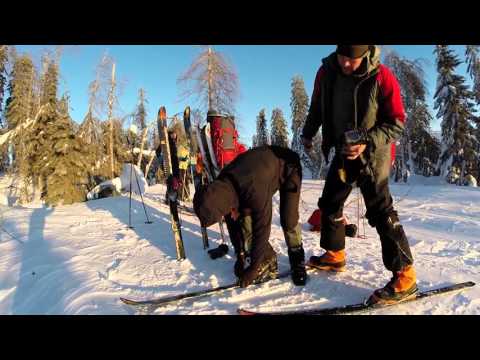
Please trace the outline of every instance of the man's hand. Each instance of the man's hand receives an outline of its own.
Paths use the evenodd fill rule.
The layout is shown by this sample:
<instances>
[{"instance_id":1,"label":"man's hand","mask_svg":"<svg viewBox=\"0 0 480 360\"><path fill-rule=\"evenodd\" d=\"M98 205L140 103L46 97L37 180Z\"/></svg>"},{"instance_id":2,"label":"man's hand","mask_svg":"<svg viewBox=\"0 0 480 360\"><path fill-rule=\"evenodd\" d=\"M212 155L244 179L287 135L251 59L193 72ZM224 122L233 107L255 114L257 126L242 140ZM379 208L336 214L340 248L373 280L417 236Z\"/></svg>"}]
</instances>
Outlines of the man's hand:
<instances>
[{"instance_id":1,"label":"man's hand","mask_svg":"<svg viewBox=\"0 0 480 360\"><path fill-rule=\"evenodd\" d=\"M255 281L258 275L257 270L252 268L250 265L241 275L239 279L239 286L243 288L247 287Z\"/></svg>"},{"instance_id":2,"label":"man's hand","mask_svg":"<svg viewBox=\"0 0 480 360\"><path fill-rule=\"evenodd\" d=\"M303 137L301 137L302 143L304 147L307 152L311 151L313 146L313 143L311 139L307 139Z\"/></svg>"},{"instance_id":3,"label":"man's hand","mask_svg":"<svg viewBox=\"0 0 480 360\"><path fill-rule=\"evenodd\" d=\"M361 144L359 145L345 145L342 150L342 154L349 160L354 160L360 156L360 154L364 152L367 146L366 144Z\"/></svg>"}]
</instances>

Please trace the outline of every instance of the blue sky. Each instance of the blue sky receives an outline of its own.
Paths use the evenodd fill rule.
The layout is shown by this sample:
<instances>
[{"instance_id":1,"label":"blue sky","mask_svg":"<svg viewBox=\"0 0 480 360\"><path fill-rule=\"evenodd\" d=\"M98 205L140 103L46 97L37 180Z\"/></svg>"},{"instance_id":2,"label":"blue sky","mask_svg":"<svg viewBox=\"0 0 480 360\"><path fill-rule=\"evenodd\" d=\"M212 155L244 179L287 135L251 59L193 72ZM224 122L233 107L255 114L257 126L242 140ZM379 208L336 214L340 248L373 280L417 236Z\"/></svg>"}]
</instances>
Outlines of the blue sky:
<instances>
[{"instance_id":1,"label":"blue sky","mask_svg":"<svg viewBox=\"0 0 480 360\"><path fill-rule=\"evenodd\" d=\"M60 62L60 93L68 91L71 99L71 116L76 122L81 122L86 114L88 103L88 85L94 78L95 68L105 51L116 60L117 78L124 82L123 91L119 99L120 107L118 115L125 115L132 112L138 102L138 91L141 86L146 90L148 121L155 120L159 106L166 106L167 114L181 113L186 105L196 106L194 99L180 100L180 90L176 83L178 76L187 69L195 57L201 50L200 46L174 45L83 45L66 48ZM290 83L293 75L303 76L307 93L311 95L314 78L322 59L336 49L334 45L220 45L213 48L221 53L232 63L238 74L240 87L240 97L237 103L237 121L242 141L249 144L256 129L255 121L259 111L264 107L269 121L273 108L280 107L290 127ZM434 45L387 45L401 55L410 59L422 58L427 61L425 69L429 93L428 100L432 104L436 79ZM49 47L38 45L22 45L16 47L18 52L28 52L33 56L35 63L39 64L42 51ZM462 61L464 57L464 46L453 46ZM465 76L466 65L462 63L457 70ZM434 130L439 130L439 124L437 120L431 125Z\"/></svg>"}]
</instances>

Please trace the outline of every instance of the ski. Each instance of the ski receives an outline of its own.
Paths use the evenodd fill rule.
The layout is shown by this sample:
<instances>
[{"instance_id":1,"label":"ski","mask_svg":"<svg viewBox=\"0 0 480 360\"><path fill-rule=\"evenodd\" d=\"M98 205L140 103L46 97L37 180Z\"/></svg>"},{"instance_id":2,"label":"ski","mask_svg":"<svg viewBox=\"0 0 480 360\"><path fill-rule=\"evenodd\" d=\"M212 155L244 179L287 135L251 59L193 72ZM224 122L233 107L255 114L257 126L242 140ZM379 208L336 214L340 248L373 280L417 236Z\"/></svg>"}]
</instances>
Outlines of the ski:
<instances>
[{"instance_id":1,"label":"ski","mask_svg":"<svg viewBox=\"0 0 480 360\"><path fill-rule=\"evenodd\" d=\"M174 185L178 180L179 171L178 166L178 160L176 158L175 146L174 142L169 139L166 115L166 109L162 106L159 111L157 121L158 130L163 161L163 168L167 178L167 190L171 219L171 225L175 243L176 249L177 260L181 260L186 258L182 236L180 221L178 213L178 202L177 204L178 192Z\"/></svg>"},{"instance_id":2,"label":"ski","mask_svg":"<svg viewBox=\"0 0 480 360\"><path fill-rule=\"evenodd\" d=\"M191 124L190 115L190 107L188 106L184 109L184 114L183 118L184 122L184 126L188 141L190 152L190 156L195 156L196 150L194 147ZM201 232L202 236L203 248L205 249L209 248L208 232L206 227L201 226ZM192 174L192 181L194 182L195 192L201 184L200 183L196 183L193 177L193 171Z\"/></svg>"},{"instance_id":3,"label":"ski","mask_svg":"<svg viewBox=\"0 0 480 360\"><path fill-rule=\"evenodd\" d=\"M220 173L220 169L217 163L215 156L215 154L211 137L211 133L210 122L207 122L206 126L204 128L204 135L210 157L211 162L213 170L214 170L215 178Z\"/></svg>"},{"instance_id":4,"label":"ski","mask_svg":"<svg viewBox=\"0 0 480 360\"><path fill-rule=\"evenodd\" d=\"M196 125L196 133L198 146L202 157L202 160L207 178L208 183L212 183L216 176L212 170L212 163L210 155L205 148L206 140L205 136L205 132L200 127L198 123ZM219 223L220 232L222 243L225 243L225 235L223 225L223 219Z\"/></svg>"},{"instance_id":5,"label":"ski","mask_svg":"<svg viewBox=\"0 0 480 360\"><path fill-rule=\"evenodd\" d=\"M470 281L468 282L460 283L442 287L436 289L417 292L415 296L403 301L391 304L376 304L370 305L365 302L361 303L335 307L314 309L272 312L262 312L252 311L240 308L236 311L241 315L335 315L351 313L355 313L383 308L414 301L433 296L461 290L467 288L473 287L475 283Z\"/></svg>"},{"instance_id":6,"label":"ski","mask_svg":"<svg viewBox=\"0 0 480 360\"><path fill-rule=\"evenodd\" d=\"M135 306L144 306L150 308L150 310L175 302L186 299L192 299L196 300L203 297L213 295L218 293L222 291L234 289L239 287L237 281L235 283L197 291L181 294L170 296L147 300L137 301L129 299L123 298L119 298L122 302L128 305ZM255 284L253 285L259 285L268 282L268 281L282 279L287 277L290 275L290 271L286 271L278 274L276 278L267 280L263 282Z\"/></svg>"}]
</instances>

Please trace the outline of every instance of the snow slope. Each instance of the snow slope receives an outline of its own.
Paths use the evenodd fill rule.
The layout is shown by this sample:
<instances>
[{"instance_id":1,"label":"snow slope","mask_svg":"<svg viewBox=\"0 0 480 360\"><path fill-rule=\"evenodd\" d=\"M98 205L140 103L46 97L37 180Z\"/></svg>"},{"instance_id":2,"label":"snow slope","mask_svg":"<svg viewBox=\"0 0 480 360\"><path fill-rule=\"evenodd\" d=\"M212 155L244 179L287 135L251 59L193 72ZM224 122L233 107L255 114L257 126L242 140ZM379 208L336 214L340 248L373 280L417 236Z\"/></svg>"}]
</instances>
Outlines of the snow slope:
<instances>
[{"instance_id":1,"label":"snow slope","mask_svg":"<svg viewBox=\"0 0 480 360\"><path fill-rule=\"evenodd\" d=\"M162 204L165 189L161 184L148 188L145 198L147 213L153 224L147 224L140 197L133 196L132 221L134 229L128 229L129 195L48 209L38 203L25 207L0 205L0 314L134 314L135 310L119 301L120 296L138 299L171 295L234 282L232 248L225 258L211 260L203 249L199 224L194 216L181 214L187 261L177 262L167 206ZM414 177L409 184L391 185L398 212L412 246L420 288L429 289L455 282L472 281L480 283L480 189L441 184L436 178ZM294 287L290 280L273 281L263 285L229 291L196 302L186 301L157 309L156 314L234 314L238 307L260 310L286 310L357 303L369 295L373 289L384 285L391 277L382 264L379 240L375 230L367 226L365 230L366 238L347 239L347 272L338 274L312 274L306 287ZM375 314L480 314L480 287L376 311ZM302 201L300 205L301 222L305 224L313 210L323 187L323 181L306 180L303 184ZM279 222L277 194L274 199L274 211L271 242L278 254L280 271L288 269L287 252ZM318 234L309 232L307 225L302 225L306 256L321 253ZM351 222L356 222L357 191L355 190L347 201L346 214ZM209 228L212 248L219 243L218 227ZM360 220L360 235L364 233L363 220Z\"/></svg>"}]
</instances>

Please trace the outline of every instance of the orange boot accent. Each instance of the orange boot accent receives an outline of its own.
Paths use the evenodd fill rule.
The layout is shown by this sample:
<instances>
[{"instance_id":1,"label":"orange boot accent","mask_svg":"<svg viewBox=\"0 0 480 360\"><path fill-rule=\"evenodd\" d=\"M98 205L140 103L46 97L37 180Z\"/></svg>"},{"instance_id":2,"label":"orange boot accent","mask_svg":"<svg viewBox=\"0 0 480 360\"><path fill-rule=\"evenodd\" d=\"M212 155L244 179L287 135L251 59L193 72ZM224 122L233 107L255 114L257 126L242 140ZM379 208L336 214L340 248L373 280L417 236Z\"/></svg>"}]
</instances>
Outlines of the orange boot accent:
<instances>
[{"instance_id":1,"label":"orange boot accent","mask_svg":"<svg viewBox=\"0 0 480 360\"><path fill-rule=\"evenodd\" d=\"M326 251L323 255L319 256L311 256L309 260L306 265L306 266L320 270L334 271L338 272L345 271L345 267L346 263L345 258L346 258L344 249L337 251Z\"/></svg>"},{"instance_id":2,"label":"orange boot accent","mask_svg":"<svg viewBox=\"0 0 480 360\"><path fill-rule=\"evenodd\" d=\"M323 261L328 262L336 263L345 261L346 256L345 255L345 251L343 248L342 250L336 251L331 251L327 250L325 254L322 255Z\"/></svg>"},{"instance_id":3,"label":"orange boot accent","mask_svg":"<svg viewBox=\"0 0 480 360\"><path fill-rule=\"evenodd\" d=\"M408 265L402 270L398 272L397 272L395 281L392 285L395 292L403 292L409 290L412 286L416 284L416 273L414 268L412 265Z\"/></svg>"}]
</instances>

